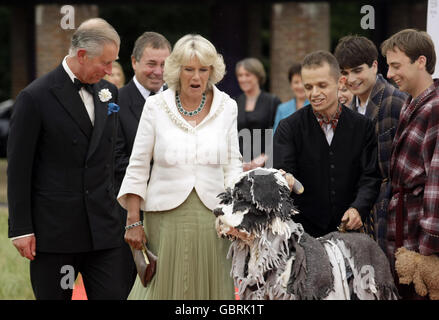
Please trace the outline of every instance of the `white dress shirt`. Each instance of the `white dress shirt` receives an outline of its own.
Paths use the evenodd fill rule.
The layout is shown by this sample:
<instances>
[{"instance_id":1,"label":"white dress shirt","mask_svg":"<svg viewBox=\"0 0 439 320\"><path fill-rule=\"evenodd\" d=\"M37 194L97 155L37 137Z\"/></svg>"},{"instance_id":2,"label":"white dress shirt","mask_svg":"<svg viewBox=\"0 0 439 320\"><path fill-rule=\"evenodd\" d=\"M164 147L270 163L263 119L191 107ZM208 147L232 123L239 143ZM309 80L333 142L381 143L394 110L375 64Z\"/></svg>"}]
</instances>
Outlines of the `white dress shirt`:
<instances>
[{"instance_id":1,"label":"white dress shirt","mask_svg":"<svg viewBox=\"0 0 439 320\"><path fill-rule=\"evenodd\" d=\"M322 128L325 135L326 139L328 143L328 145L331 145L334 134L334 130L331 124L324 124L326 123L322 124Z\"/></svg>"},{"instance_id":2,"label":"white dress shirt","mask_svg":"<svg viewBox=\"0 0 439 320\"><path fill-rule=\"evenodd\" d=\"M89 92L88 92L84 87L79 90L79 94L86 108L88 114L93 125L94 125L95 114L94 109L94 104L93 95ZM73 73L69 67L66 61L66 60L68 56L66 56L63 61L62 63L63 67L69 76L73 83L75 78L77 78Z\"/></svg>"},{"instance_id":3,"label":"white dress shirt","mask_svg":"<svg viewBox=\"0 0 439 320\"><path fill-rule=\"evenodd\" d=\"M366 109L368 102L369 99L367 99L366 103L362 107L359 99L356 95L355 100L356 98L356 104L357 112L363 115L365 115L366 111Z\"/></svg>"},{"instance_id":4,"label":"white dress shirt","mask_svg":"<svg viewBox=\"0 0 439 320\"><path fill-rule=\"evenodd\" d=\"M141 93L145 100L150 96L151 92L151 91L147 89L137 80L136 76L134 76L133 79L134 83L139 91ZM163 90L163 86L162 86L156 94L162 92Z\"/></svg>"},{"instance_id":5,"label":"white dress shirt","mask_svg":"<svg viewBox=\"0 0 439 320\"><path fill-rule=\"evenodd\" d=\"M218 194L224 191L226 186L231 186L242 171L242 160L239 148L237 126L237 105L235 101L213 86L213 100L209 113L199 124L194 127L187 122L178 111L175 101L175 90L169 89L148 98L145 103L134 143L132 154L118 196L118 201L126 209L126 194L137 194L141 199L140 209L144 211L161 211L174 209L184 202L194 188L203 204L212 211L219 203ZM154 161L149 182L150 162L153 157Z\"/></svg>"}]
</instances>

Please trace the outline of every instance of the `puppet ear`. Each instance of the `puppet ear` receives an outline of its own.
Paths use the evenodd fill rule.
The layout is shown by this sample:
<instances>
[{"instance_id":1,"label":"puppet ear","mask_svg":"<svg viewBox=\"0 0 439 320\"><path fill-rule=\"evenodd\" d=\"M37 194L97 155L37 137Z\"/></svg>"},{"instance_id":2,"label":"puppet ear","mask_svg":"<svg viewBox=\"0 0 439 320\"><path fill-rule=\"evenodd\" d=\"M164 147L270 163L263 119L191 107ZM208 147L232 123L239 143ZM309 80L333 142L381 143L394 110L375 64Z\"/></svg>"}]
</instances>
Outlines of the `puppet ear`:
<instances>
[{"instance_id":1,"label":"puppet ear","mask_svg":"<svg viewBox=\"0 0 439 320\"><path fill-rule=\"evenodd\" d=\"M249 173L249 178L252 182L251 192L252 198L252 202L256 205L257 209L262 210L269 213L269 212L276 211L280 209L280 204L281 196L279 188L280 187L275 178L274 173L263 169L258 169L260 170L255 170Z\"/></svg>"},{"instance_id":2,"label":"puppet ear","mask_svg":"<svg viewBox=\"0 0 439 320\"><path fill-rule=\"evenodd\" d=\"M287 219L291 219L293 214L294 215L299 213L296 207L295 207L293 199L290 197L290 193L289 190L287 190L281 189L281 209L280 211L282 218Z\"/></svg>"}]
</instances>

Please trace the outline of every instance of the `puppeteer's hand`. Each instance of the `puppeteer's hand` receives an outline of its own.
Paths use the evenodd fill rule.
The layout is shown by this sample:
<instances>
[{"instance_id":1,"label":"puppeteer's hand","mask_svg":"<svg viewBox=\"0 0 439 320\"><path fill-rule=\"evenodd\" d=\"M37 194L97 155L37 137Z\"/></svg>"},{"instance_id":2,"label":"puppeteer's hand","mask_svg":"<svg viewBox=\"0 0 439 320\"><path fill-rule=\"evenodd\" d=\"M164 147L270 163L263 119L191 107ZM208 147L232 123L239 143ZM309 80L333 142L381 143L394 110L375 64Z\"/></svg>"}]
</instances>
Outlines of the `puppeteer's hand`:
<instances>
[{"instance_id":1,"label":"puppeteer's hand","mask_svg":"<svg viewBox=\"0 0 439 320\"><path fill-rule=\"evenodd\" d=\"M279 169L279 171L283 176L286 180L288 184L290 191L292 191L296 193L296 194L300 194L303 193L304 189L302 184L296 179L295 179L293 175L289 173L286 173L283 169Z\"/></svg>"},{"instance_id":2,"label":"puppeteer's hand","mask_svg":"<svg viewBox=\"0 0 439 320\"><path fill-rule=\"evenodd\" d=\"M360 229L363 225L360 214L359 213L357 209L350 207L344 214L341 220L342 223L345 224L345 228L348 230L356 230Z\"/></svg>"},{"instance_id":3,"label":"puppeteer's hand","mask_svg":"<svg viewBox=\"0 0 439 320\"><path fill-rule=\"evenodd\" d=\"M12 241L13 244L16 248L20 254L22 256L30 260L34 260L36 255L36 240L35 235L31 235L26 237L16 239Z\"/></svg>"}]
</instances>

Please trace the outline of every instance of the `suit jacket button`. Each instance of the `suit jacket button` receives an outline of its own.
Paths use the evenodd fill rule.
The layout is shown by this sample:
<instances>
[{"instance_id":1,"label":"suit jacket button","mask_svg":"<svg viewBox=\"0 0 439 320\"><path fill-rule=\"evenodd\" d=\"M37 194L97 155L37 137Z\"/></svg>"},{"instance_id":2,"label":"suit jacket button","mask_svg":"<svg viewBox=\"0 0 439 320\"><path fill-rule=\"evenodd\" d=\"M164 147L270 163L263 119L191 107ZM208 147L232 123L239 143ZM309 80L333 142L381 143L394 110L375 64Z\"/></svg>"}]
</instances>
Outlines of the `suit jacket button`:
<instances>
[{"instance_id":1,"label":"suit jacket button","mask_svg":"<svg viewBox=\"0 0 439 320\"><path fill-rule=\"evenodd\" d=\"M73 139L72 143L73 145L77 145L78 141L77 139Z\"/></svg>"},{"instance_id":2,"label":"suit jacket button","mask_svg":"<svg viewBox=\"0 0 439 320\"><path fill-rule=\"evenodd\" d=\"M334 163L333 165L332 163L330 166L331 169L334 169L335 167Z\"/></svg>"},{"instance_id":3,"label":"suit jacket button","mask_svg":"<svg viewBox=\"0 0 439 320\"><path fill-rule=\"evenodd\" d=\"M89 193L89 191L87 190L85 190L85 194L88 195Z\"/></svg>"}]
</instances>

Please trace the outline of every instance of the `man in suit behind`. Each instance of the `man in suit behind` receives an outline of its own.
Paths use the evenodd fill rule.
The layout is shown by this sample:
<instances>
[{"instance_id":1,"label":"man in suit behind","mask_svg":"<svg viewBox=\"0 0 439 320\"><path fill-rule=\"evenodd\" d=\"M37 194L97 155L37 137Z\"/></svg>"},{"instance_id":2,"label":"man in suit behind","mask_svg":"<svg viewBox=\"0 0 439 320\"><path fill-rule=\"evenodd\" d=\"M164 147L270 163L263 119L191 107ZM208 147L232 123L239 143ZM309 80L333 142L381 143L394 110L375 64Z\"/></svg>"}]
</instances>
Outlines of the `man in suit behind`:
<instances>
[{"instance_id":1,"label":"man in suit behind","mask_svg":"<svg viewBox=\"0 0 439 320\"><path fill-rule=\"evenodd\" d=\"M358 230L369 213L378 193L378 188L380 180L377 165L377 155L376 138L371 120L338 103L337 95L340 73L338 62L331 53L324 51L316 51L306 56L302 63L302 78L307 98L311 105L302 108L280 122L274 137L274 167L293 174L303 184L304 192L300 195L291 194L300 213L293 219L303 225L304 229L313 236L318 237L333 231L344 221L347 230ZM291 176L286 174L287 180L291 180Z\"/></svg>"},{"instance_id":2,"label":"man in suit behind","mask_svg":"<svg viewBox=\"0 0 439 320\"><path fill-rule=\"evenodd\" d=\"M164 84L163 75L165 59L170 55L171 50L171 46L168 40L161 34L154 32L145 32L136 40L131 57L132 65L135 74L129 83L119 90L119 103L120 107L119 116L119 126L117 150L118 165L116 167L116 195L118 192L127 168L131 154L140 118L142 113L146 98L164 90ZM128 244L124 244L127 265L130 271L126 274L128 287L127 296L134 283L137 273L130 249ZM120 207L122 216L126 218L126 211Z\"/></svg>"},{"instance_id":3,"label":"man in suit behind","mask_svg":"<svg viewBox=\"0 0 439 320\"><path fill-rule=\"evenodd\" d=\"M17 97L12 117L8 145L8 177L9 235L20 254L30 260L30 274L33 291L37 299L71 299L73 283L68 280L74 270L74 280L78 272L82 274L88 299L120 299L124 297L126 283L120 275L127 271L122 252L123 226L115 199L114 182L114 146L116 141L118 120L116 111L110 103L116 101L118 92L115 86L102 79L106 74L111 74L112 64L118 57L120 39L115 29L103 19L95 18L83 22L73 35L69 53L58 67L30 84Z\"/></svg>"},{"instance_id":4,"label":"man in suit behind","mask_svg":"<svg viewBox=\"0 0 439 320\"><path fill-rule=\"evenodd\" d=\"M117 173L118 187L121 184L132 150L140 117L142 113L146 98L164 90L167 86L164 86L163 73L165 60L170 54L171 50L171 46L168 40L161 34L154 32L145 32L136 40L131 57L132 65L135 74L128 84L119 90L119 104L121 108L119 113L120 129L119 129L123 147L121 156L122 162L118 168L123 170Z\"/></svg>"}]
</instances>

